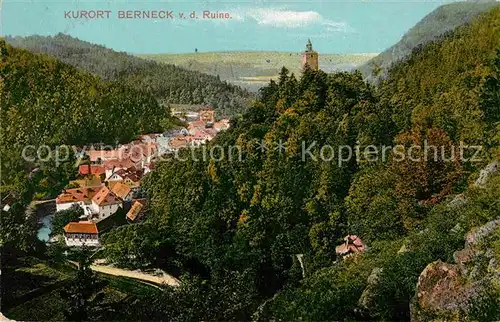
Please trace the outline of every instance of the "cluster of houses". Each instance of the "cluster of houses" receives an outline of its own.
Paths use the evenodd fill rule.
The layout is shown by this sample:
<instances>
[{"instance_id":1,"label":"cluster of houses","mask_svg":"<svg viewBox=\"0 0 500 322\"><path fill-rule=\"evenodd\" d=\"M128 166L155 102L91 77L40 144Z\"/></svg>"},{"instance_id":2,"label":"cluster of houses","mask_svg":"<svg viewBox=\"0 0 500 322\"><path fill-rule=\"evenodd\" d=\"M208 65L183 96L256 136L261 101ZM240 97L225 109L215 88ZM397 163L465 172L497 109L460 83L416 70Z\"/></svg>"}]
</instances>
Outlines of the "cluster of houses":
<instances>
[{"instance_id":1,"label":"cluster of houses","mask_svg":"<svg viewBox=\"0 0 500 322\"><path fill-rule=\"evenodd\" d=\"M348 235L344 237L344 241L345 242L340 245L336 246L336 254L341 258L345 258L350 257L358 253L360 253L364 252L367 248L365 244L363 242L358 236L354 235Z\"/></svg>"},{"instance_id":2,"label":"cluster of houses","mask_svg":"<svg viewBox=\"0 0 500 322\"><path fill-rule=\"evenodd\" d=\"M64 236L67 246L99 246L100 223L114 215L124 214L127 221L132 223L141 220L147 207L147 201L143 196L141 185L142 178L153 169L155 159L164 154L174 153L179 149L203 144L214 138L217 133L228 128L230 124L228 120L215 121L213 109L204 108L197 112L183 113L184 120L189 126L160 134L141 135L137 140L125 145L121 145L112 150L92 149L88 151L84 151L87 157L86 163L79 166L79 179L72 181L68 186L56 199L56 210L61 211L76 206L81 207L84 213L79 222L70 222L64 228Z\"/></svg>"},{"instance_id":3,"label":"cluster of houses","mask_svg":"<svg viewBox=\"0 0 500 322\"><path fill-rule=\"evenodd\" d=\"M199 146L211 140L221 131L229 128L229 119L223 119L219 121L215 121L215 115L213 110L209 108L203 108L196 112L190 112L186 113L180 112L174 112L179 118L189 124L187 128L173 131L164 134L158 142L160 146L160 150L167 153L176 151L182 148Z\"/></svg>"},{"instance_id":4,"label":"cluster of houses","mask_svg":"<svg viewBox=\"0 0 500 322\"><path fill-rule=\"evenodd\" d=\"M72 181L69 185L56 199L56 211L61 211L77 206L83 209L84 214L79 222L70 222L64 228L66 245L71 246L80 246L84 245L99 246L98 229L98 223L112 216L120 210L125 213L126 220L134 222L140 219L142 212L138 213L136 204L141 204L140 209L143 210L147 200L142 198L141 183L143 176L149 172L152 166L149 153L134 161L127 157L111 153L116 151L102 151L102 157L99 161L94 158L98 151L94 150L89 152L89 158L88 163L79 166L79 179Z\"/></svg>"}]
</instances>

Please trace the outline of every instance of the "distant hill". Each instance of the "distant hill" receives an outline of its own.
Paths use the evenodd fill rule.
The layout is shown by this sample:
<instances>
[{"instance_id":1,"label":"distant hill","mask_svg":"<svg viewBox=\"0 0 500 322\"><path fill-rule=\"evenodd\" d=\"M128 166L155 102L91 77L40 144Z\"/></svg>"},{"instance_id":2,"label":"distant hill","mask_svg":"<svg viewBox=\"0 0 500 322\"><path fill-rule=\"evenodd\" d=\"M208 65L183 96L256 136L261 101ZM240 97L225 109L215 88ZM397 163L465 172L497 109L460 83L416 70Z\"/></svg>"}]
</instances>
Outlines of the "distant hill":
<instances>
[{"instance_id":1,"label":"distant hill","mask_svg":"<svg viewBox=\"0 0 500 322\"><path fill-rule=\"evenodd\" d=\"M192 70L218 76L222 79L249 89L254 90L268 83L270 79L276 79L279 72L283 66L297 75L300 73L301 63L301 52L274 52L252 51L250 52L217 52L177 54L139 55L139 57L148 58L162 63L171 64ZM378 54L324 54L320 53L319 58L320 67L323 71L328 72L351 70L364 63Z\"/></svg>"},{"instance_id":2,"label":"distant hill","mask_svg":"<svg viewBox=\"0 0 500 322\"><path fill-rule=\"evenodd\" d=\"M15 47L23 48L36 53L45 53L52 57L101 77L105 80L117 80L134 88L150 92L160 103L211 104L218 110L218 116L231 116L244 111L252 94L236 86L221 81L218 77L184 69L168 64L161 64L109 49L102 46L83 41L64 34L59 34L53 37L36 36L22 37L6 37L6 42Z\"/></svg>"},{"instance_id":3,"label":"distant hill","mask_svg":"<svg viewBox=\"0 0 500 322\"><path fill-rule=\"evenodd\" d=\"M453 30L457 27L466 24L479 14L487 11L494 6L500 6L500 2L490 1L470 1L443 5L429 14L407 32L400 41L377 56L364 64L359 68L365 78L371 81L375 81L380 77L385 77L389 68L397 61L403 60L409 56L414 49L429 42L446 33Z\"/></svg>"}]
</instances>

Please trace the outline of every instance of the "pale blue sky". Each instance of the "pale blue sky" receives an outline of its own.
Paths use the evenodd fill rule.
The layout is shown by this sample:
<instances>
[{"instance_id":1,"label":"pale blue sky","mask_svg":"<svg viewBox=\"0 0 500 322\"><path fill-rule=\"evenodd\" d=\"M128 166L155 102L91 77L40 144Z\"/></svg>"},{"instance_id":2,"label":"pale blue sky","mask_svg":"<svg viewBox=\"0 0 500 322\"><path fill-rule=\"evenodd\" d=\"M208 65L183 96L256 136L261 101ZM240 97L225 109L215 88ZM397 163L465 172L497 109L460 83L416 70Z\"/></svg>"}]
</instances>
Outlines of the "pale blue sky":
<instances>
[{"instance_id":1,"label":"pale blue sky","mask_svg":"<svg viewBox=\"0 0 500 322\"><path fill-rule=\"evenodd\" d=\"M52 35L62 32L87 41L104 45L115 50L137 53L174 53L193 52L196 47L200 52L215 51L239 51L254 50L277 51L301 51L309 37L317 51L324 53L372 53L382 51L399 40L405 32L438 6L452 1L337 1L333 0L325 1L188 1L87 1L3 0L1 31L5 35ZM187 15L194 10L199 16L203 10L229 12L233 18L229 20L178 19L117 19L118 10L160 10L173 11L175 16L181 11ZM99 10L112 10L110 20L66 19L63 14L68 10Z\"/></svg>"}]
</instances>

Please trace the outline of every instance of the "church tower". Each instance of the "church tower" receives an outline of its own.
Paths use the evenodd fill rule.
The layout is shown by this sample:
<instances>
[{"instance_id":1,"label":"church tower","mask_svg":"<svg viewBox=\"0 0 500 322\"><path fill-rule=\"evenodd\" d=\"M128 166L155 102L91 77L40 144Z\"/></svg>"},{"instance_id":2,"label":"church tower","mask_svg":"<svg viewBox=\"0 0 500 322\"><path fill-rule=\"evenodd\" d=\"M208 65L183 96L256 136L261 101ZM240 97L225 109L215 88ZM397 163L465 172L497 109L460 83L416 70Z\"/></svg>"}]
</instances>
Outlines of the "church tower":
<instances>
[{"instance_id":1,"label":"church tower","mask_svg":"<svg viewBox=\"0 0 500 322\"><path fill-rule=\"evenodd\" d=\"M307 67L315 71L317 71L319 67L318 60L318 54L317 52L313 50L311 42L309 38L308 41L306 45L306 50L302 55L302 70L303 70Z\"/></svg>"}]
</instances>

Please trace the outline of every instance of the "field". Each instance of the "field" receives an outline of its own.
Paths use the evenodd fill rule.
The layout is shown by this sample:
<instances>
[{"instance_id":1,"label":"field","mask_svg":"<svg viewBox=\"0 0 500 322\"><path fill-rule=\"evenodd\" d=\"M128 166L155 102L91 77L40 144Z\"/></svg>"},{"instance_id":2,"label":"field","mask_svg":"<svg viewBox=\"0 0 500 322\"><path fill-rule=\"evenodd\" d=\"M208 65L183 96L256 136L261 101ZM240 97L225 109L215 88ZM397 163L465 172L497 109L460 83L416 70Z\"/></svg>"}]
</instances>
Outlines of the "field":
<instances>
[{"instance_id":1,"label":"field","mask_svg":"<svg viewBox=\"0 0 500 322\"><path fill-rule=\"evenodd\" d=\"M154 60L159 62L171 64L213 75L218 75L222 79L241 86L251 89L255 89L269 82L270 79L275 79L283 65L292 72L296 74L300 74L301 60L301 53L297 52L256 52L213 52L203 53L173 54L139 55L140 57ZM363 64L378 54L320 54L319 59L320 69L326 72L331 72L343 70L351 70Z\"/></svg>"}]
</instances>

